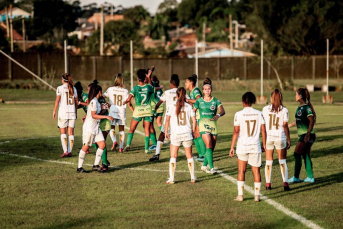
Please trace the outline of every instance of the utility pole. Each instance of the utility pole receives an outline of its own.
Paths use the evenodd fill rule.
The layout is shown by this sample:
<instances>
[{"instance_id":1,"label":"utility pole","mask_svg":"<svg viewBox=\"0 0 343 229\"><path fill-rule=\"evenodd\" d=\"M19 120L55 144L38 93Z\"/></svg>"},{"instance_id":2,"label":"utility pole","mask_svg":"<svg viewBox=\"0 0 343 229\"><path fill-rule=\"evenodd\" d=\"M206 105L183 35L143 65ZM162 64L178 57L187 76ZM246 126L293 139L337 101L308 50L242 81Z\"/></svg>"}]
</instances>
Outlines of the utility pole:
<instances>
[{"instance_id":1,"label":"utility pole","mask_svg":"<svg viewBox=\"0 0 343 229\"><path fill-rule=\"evenodd\" d=\"M233 56L233 47L232 32L232 16L230 13L229 18L229 24L230 36L229 34L230 38L230 44L231 56Z\"/></svg>"},{"instance_id":2,"label":"utility pole","mask_svg":"<svg viewBox=\"0 0 343 229\"><path fill-rule=\"evenodd\" d=\"M101 25L99 26L101 26L100 37L100 55L103 56L104 37L104 17L103 19L104 13L104 8L102 4L101 8L101 12L100 21Z\"/></svg>"},{"instance_id":3,"label":"utility pole","mask_svg":"<svg viewBox=\"0 0 343 229\"><path fill-rule=\"evenodd\" d=\"M6 14L6 24L7 38L10 36L10 29L8 15L8 8L7 7L5 8Z\"/></svg>"},{"instance_id":4,"label":"utility pole","mask_svg":"<svg viewBox=\"0 0 343 229\"><path fill-rule=\"evenodd\" d=\"M235 23L235 48L238 48L238 25L239 27L238 21L234 20L233 23L234 25Z\"/></svg>"},{"instance_id":5,"label":"utility pole","mask_svg":"<svg viewBox=\"0 0 343 229\"><path fill-rule=\"evenodd\" d=\"M23 51L25 54L26 50L26 37L25 22L23 17L22 22L22 27L23 41Z\"/></svg>"},{"instance_id":6,"label":"utility pole","mask_svg":"<svg viewBox=\"0 0 343 229\"><path fill-rule=\"evenodd\" d=\"M114 9L114 7L111 3L111 19L113 22L114 18L114 11L113 13Z\"/></svg>"},{"instance_id":7,"label":"utility pole","mask_svg":"<svg viewBox=\"0 0 343 229\"><path fill-rule=\"evenodd\" d=\"M203 31L202 38L203 43L202 50L203 58L205 55L205 50L206 40L205 42L206 38L206 24L204 21L203 25L203 29L202 33Z\"/></svg>"},{"instance_id":8,"label":"utility pole","mask_svg":"<svg viewBox=\"0 0 343 229\"><path fill-rule=\"evenodd\" d=\"M11 53L15 52L14 51L14 46L13 41L14 43L13 36L13 30L12 15L12 4L10 4L10 28L11 44Z\"/></svg>"}]
</instances>

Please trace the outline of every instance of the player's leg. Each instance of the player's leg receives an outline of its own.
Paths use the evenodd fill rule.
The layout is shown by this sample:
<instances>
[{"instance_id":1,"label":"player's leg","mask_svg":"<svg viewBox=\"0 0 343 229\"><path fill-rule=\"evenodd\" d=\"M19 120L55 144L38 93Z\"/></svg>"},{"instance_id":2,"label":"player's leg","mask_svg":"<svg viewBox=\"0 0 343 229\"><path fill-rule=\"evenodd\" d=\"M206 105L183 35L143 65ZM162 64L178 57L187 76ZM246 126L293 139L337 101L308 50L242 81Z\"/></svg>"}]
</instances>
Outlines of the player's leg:
<instances>
[{"instance_id":1,"label":"player's leg","mask_svg":"<svg viewBox=\"0 0 343 229\"><path fill-rule=\"evenodd\" d=\"M288 180L288 183L295 183L300 182L300 181L299 177L302 165L302 156L301 156L304 151L305 147L305 143L301 141L298 141L296 145L295 151L294 154L295 163L294 170L294 176Z\"/></svg>"},{"instance_id":2,"label":"player's leg","mask_svg":"<svg viewBox=\"0 0 343 229\"><path fill-rule=\"evenodd\" d=\"M75 123L75 119L71 120L69 120L68 123L68 141L69 139L68 144L68 156L71 157L72 155L72 151L74 143L74 133Z\"/></svg>"},{"instance_id":3,"label":"player's leg","mask_svg":"<svg viewBox=\"0 0 343 229\"><path fill-rule=\"evenodd\" d=\"M192 154L192 140L188 140L190 141L185 141L181 144L183 144L186 156L189 170L190 172L191 178L191 182L194 183L196 182L197 178L195 176L195 169L194 160Z\"/></svg>"},{"instance_id":4,"label":"player's leg","mask_svg":"<svg viewBox=\"0 0 343 229\"><path fill-rule=\"evenodd\" d=\"M237 178L238 196L233 200L238 201L243 201L243 195L245 179L245 175L247 164L247 162L245 158L242 158L240 159L238 154L237 153L238 159L237 157L238 173ZM240 160L243 159L245 160Z\"/></svg>"},{"instance_id":5,"label":"player's leg","mask_svg":"<svg viewBox=\"0 0 343 229\"><path fill-rule=\"evenodd\" d=\"M266 151L265 149L266 157L265 174L266 186L266 190L270 190L271 188L271 179L272 171L273 159L274 147L274 143L271 141L267 141L266 146Z\"/></svg>"},{"instance_id":6,"label":"player's leg","mask_svg":"<svg viewBox=\"0 0 343 229\"><path fill-rule=\"evenodd\" d=\"M152 122L150 123L150 127L149 132L150 132L149 134L151 142L152 140L152 146L148 149L151 150L156 150L156 146L157 142L156 137L156 132L154 126L154 116L152 116Z\"/></svg>"},{"instance_id":7,"label":"player's leg","mask_svg":"<svg viewBox=\"0 0 343 229\"><path fill-rule=\"evenodd\" d=\"M175 171L176 167L176 160L178 152L180 146L178 142L177 143L173 143L176 145L170 144L170 154L169 171L169 179L165 182L168 184L174 184Z\"/></svg>"},{"instance_id":8,"label":"player's leg","mask_svg":"<svg viewBox=\"0 0 343 229\"><path fill-rule=\"evenodd\" d=\"M83 145L79 153L78 164L77 172L80 173L86 172L82 167L84 162L86 153L89 149L89 148L93 141L94 137L95 136L91 133L87 132L87 130L83 129L83 133L82 138Z\"/></svg>"},{"instance_id":9,"label":"player's leg","mask_svg":"<svg viewBox=\"0 0 343 229\"><path fill-rule=\"evenodd\" d=\"M212 147L213 149L212 139L212 135L208 133L203 133L202 136L202 138L205 144L206 148L206 156L205 154L206 160L205 159L204 162L203 166L207 166L206 162L208 163L210 170L206 170L206 173L216 174L216 172L218 171L214 170L213 161L213 154Z\"/></svg>"},{"instance_id":10,"label":"player's leg","mask_svg":"<svg viewBox=\"0 0 343 229\"><path fill-rule=\"evenodd\" d=\"M106 146L105 140L103 135L101 131L100 133L95 136L95 140L94 140L98 146L98 149L97 149L94 163L93 168L92 170L101 172L101 169L99 165L102 155Z\"/></svg>"},{"instance_id":11,"label":"player's leg","mask_svg":"<svg viewBox=\"0 0 343 229\"><path fill-rule=\"evenodd\" d=\"M116 146L118 145L116 137L115 128L116 120L113 120L112 124L111 125L110 136L112 141L112 145L111 150L113 150L111 151L116 150Z\"/></svg>"},{"instance_id":12,"label":"player's leg","mask_svg":"<svg viewBox=\"0 0 343 229\"><path fill-rule=\"evenodd\" d=\"M278 155L280 168L283 181L284 189L285 191L289 191L290 189L288 183L288 169L286 161L287 155L287 150L286 146L282 149L277 149L277 153Z\"/></svg>"},{"instance_id":13,"label":"player's leg","mask_svg":"<svg viewBox=\"0 0 343 229\"><path fill-rule=\"evenodd\" d=\"M137 127L137 126L141 120L141 118L134 118L134 116L131 120L130 129L127 137L127 141L126 146L124 150L124 152L128 151L130 148L131 143L133 138L134 133Z\"/></svg>"},{"instance_id":14,"label":"player's leg","mask_svg":"<svg viewBox=\"0 0 343 229\"><path fill-rule=\"evenodd\" d=\"M261 168L262 162L261 157L261 153L255 152L257 153L249 153L248 156L248 164L251 165L252 171L254 178L254 182L255 198L255 202L259 202L260 200L261 181L260 166Z\"/></svg>"},{"instance_id":15,"label":"player's leg","mask_svg":"<svg viewBox=\"0 0 343 229\"><path fill-rule=\"evenodd\" d=\"M198 134L196 140L198 144L199 150L197 149L198 150L199 158L200 159L196 159L200 162L203 162L206 154L206 146L203 140L201 135L200 134L199 126L197 124L196 129L196 133Z\"/></svg>"},{"instance_id":16,"label":"player's leg","mask_svg":"<svg viewBox=\"0 0 343 229\"><path fill-rule=\"evenodd\" d=\"M60 131L60 136L63 152L64 153L60 156L63 158L68 156L68 147L67 134L66 136L67 130L67 120L61 120L59 119L58 123L58 127Z\"/></svg>"},{"instance_id":17,"label":"player's leg","mask_svg":"<svg viewBox=\"0 0 343 229\"><path fill-rule=\"evenodd\" d=\"M161 131L159 137L157 141L155 155L151 158L149 160L150 162L157 161L159 160L160 152L161 152L161 148L162 148L165 137L163 125L162 126Z\"/></svg>"},{"instance_id":18,"label":"player's leg","mask_svg":"<svg viewBox=\"0 0 343 229\"><path fill-rule=\"evenodd\" d=\"M311 147L315 139L315 136L311 135L310 137L310 141L306 143L306 148L305 146L304 152L302 155L304 159L306 172L307 176L308 177L303 180L304 182L308 182L312 183L316 181L315 180L313 174L313 166L310 155Z\"/></svg>"},{"instance_id":19,"label":"player's leg","mask_svg":"<svg viewBox=\"0 0 343 229\"><path fill-rule=\"evenodd\" d=\"M144 119L144 123L145 139L145 153L150 154L151 152L149 150L150 133L150 127L152 118L150 117L145 117ZM147 119L150 118L150 120Z\"/></svg>"},{"instance_id":20,"label":"player's leg","mask_svg":"<svg viewBox=\"0 0 343 229\"><path fill-rule=\"evenodd\" d=\"M162 116L163 112L160 116L159 113L156 118L156 122L157 126L159 129L160 131L162 127Z\"/></svg>"},{"instance_id":21,"label":"player's leg","mask_svg":"<svg viewBox=\"0 0 343 229\"><path fill-rule=\"evenodd\" d=\"M119 137L120 141L119 146L119 152L123 152L125 137L125 132L124 130L125 124L121 123L119 126Z\"/></svg>"},{"instance_id":22,"label":"player's leg","mask_svg":"<svg viewBox=\"0 0 343 229\"><path fill-rule=\"evenodd\" d=\"M104 130L103 132L102 130L102 133L104 137L105 146L103 150L102 157L101 155L101 159L103 163L101 167L101 172L106 172L108 169L108 167L110 164L109 160L108 162L107 153L106 141L108 134L108 130Z\"/></svg>"}]
</instances>

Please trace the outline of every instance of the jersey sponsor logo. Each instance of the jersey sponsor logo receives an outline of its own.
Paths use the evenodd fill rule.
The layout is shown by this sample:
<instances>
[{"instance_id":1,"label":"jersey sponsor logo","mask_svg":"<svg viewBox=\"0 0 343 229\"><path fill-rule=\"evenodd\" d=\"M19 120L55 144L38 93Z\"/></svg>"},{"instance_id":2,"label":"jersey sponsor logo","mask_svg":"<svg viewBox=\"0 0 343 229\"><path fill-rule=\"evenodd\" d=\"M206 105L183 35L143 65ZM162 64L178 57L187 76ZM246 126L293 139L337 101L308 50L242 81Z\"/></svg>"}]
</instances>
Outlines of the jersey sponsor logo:
<instances>
[{"instance_id":1,"label":"jersey sponsor logo","mask_svg":"<svg viewBox=\"0 0 343 229\"><path fill-rule=\"evenodd\" d=\"M206 124L204 124L204 127L209 130L214 131L215 131L215 127L211 127L210 125Z\"/></svg>"},{"instance_id":2,"label":"jersey sponsor logo","mask_svg":"<svg viewBox=\"0 0 343 229\"><path fill-rule=\"evenodd\" d=\"M298 110L297 115L300 116L302 115L302 111L300 110Z\"/></svg>"}]
</instances>

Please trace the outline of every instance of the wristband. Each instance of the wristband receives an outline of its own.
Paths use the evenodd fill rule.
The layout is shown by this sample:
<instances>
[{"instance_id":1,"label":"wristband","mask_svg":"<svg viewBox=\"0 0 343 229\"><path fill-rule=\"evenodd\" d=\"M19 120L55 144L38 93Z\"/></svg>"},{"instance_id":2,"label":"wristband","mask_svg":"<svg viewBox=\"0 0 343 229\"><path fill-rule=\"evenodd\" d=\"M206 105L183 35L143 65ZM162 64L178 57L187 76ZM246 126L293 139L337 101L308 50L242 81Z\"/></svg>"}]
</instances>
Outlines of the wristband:
<instances>
[{"instance_id":1,"label":"wristband","mask_svg":"<svg viewBox=\"0 0 343 229\"><path fill-rule=\"evenodd\" d=\"M221 117L221 115L219 114L216 115L219 117Z\"/></svg>"},{"instance_id":2,"label":"wristband","mask_svg":"<svg viewBox=\"0 0 343 229\"><path fill-rule=\"evenodd\" d=\"M80 105L80 101L78 101L78 105Z\"/></svg>"}]
</instances>

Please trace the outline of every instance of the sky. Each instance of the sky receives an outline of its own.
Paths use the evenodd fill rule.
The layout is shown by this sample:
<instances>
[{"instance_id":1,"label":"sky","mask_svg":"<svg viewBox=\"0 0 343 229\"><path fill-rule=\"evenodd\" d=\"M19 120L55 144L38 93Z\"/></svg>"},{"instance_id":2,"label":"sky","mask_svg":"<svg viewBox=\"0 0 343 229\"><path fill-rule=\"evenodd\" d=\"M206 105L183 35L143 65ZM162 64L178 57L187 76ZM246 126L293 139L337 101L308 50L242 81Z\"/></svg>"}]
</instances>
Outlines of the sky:
<instances>
[{"instance_id":1,"label":"sky","mask_svg":"<svg viewBox=\"0 0 343 229\"><path fill-rule=\"evenodd\" d=\"M136 5L143 5L143 7L147 9L151 14L155 14L160 3L164 1L162 0L80 0L81 4L84 5L85 5L96 2L98 5L99 7L102 3L106 2L111 3L116 6L117 5L121 5L125 8L127 8L132 7ZM180 1L181 0L177 1L180 2Z\"/></svg>"}]
</instances>

